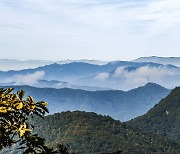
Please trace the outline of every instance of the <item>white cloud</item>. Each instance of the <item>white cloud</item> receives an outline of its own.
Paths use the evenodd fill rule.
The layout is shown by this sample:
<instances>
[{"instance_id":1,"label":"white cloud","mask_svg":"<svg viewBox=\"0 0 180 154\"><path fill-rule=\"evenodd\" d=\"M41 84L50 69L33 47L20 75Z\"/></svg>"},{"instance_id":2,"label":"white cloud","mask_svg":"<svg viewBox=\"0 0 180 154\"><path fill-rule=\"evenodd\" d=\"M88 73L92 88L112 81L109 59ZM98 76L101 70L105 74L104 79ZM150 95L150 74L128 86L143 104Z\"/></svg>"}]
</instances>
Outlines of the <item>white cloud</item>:
<instances>
[{"instance_id":1,"label":"white cloud","mask_svg":"<svg viewBox=\"0 0 180 154\"><path fill-rule=\"evenodd\" d=\"M115 71L113 75L115 77L123 77L125 75L123 75L126 71L126 73L128 72L124 69L127 67L118 67Z\"/></svg>"},{"instance_id":2,"label":"white cloud","mask_svg":"<svg viewBox=\"0 0 180 154\"><path fill-rule=\"evenodd\" d=\"M132 71L126 71L128 70L124 67L118 67L113 75L113 77L121 79L125 80L124 81L127 85L127 87L133 87L140 86L149 82L161 83L164 84L164 81L169 81L165 79L170 79L171 77L180 75L180 71L176 69L172 68L168 68L167 66L162 66L156 67L144 66L139 68L138 68Z\"/></svg>"},{"instance_id":3,"label":"white cloud","mask_svg":"<svg viewBox=\"0 0 180 154\"><path fill-rule=\"evenodd\" d=\"M104 81L109 78L110 74L108 73L99 73L98 75L94 77L94 79Z\"/></svg>"},{"instance_id":4,"label":"white cloud","mask_svg":"<svg viewBox=\"0 0 180 154\"><path fill-rule=\"evenodd\" d=\"M138 84L139 84L139 82L145 83L150 82L160 82L164 77L176 75L177 72L173 70L169 69L166 67L152 67L144 66L146 67L142 67L136 70L125 74L126 79L133 83Z\"/></svg>"},{"instance_id":5,"label":"white cloud","mask_svg":"<svg viewBox=\"0 0 180 154\"><path fill-rule=\"evenodd\" d=\"M39 81L37 80L43 79L43 78L45 74L45 72L43 71L38 71L31 74L23 75L18 74L13 76L12 77L7 79L6 81L7 83L12 82L14 82L15 85L33 85L37 83Z\"/></svg>"}]
</instances>

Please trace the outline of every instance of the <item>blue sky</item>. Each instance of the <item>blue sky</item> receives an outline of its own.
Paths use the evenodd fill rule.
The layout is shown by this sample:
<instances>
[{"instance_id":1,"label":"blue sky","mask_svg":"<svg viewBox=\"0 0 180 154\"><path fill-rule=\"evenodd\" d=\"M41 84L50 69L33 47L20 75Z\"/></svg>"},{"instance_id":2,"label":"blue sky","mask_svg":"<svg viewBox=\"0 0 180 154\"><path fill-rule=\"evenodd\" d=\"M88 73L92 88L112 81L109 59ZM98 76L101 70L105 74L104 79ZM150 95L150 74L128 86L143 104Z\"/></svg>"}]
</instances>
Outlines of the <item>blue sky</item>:
<instances>
[{"instance_id":1,"label":"blue sky","mask_svg":"<svg viewBox=\"0 0 180 154\"><path fill-rule=\"evenodd\" d=\"M111 60L128 60L143 56L150 56L154 55L159 56L180 56L180 0L0 0L0 59L5 58L26 60L31 59L63 60L68 59L88 59Z\"/></svg>"}]
</instances>

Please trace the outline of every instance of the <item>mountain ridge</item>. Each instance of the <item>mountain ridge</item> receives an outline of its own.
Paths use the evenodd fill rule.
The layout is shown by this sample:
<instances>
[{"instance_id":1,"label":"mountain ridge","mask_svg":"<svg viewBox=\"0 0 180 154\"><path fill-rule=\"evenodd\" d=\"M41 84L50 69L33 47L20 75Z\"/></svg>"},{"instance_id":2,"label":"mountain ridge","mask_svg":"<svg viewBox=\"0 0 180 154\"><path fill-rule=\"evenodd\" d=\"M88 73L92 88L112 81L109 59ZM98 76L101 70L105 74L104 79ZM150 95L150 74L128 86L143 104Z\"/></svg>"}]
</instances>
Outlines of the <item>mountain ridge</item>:
<instances>
[{"instance_id":1,"label":"mountain ridge","mask_svg":"<svg viewBox=\"0 0 180 154\"><path fill-rule=\"evenodd\" d=\"M92 91L78 90L65 88L61 89L47 88L36 88L28 86L7 86L10 87L14 87L16 91L22 89L26 91L26 96L29 95L33 96L37 101L43 100L49 102L49 109L51 114L53 113L70 110L73 111L73 110L90 111L95 112L100 114L109 115L114 118L124 121L136 117L145 113L151 108L160 100L166 96L169 92L171 91L154 83L150 83L151 86L146 85L130 91L113 90L101 91Z\"/></svg>"},{"instance_id":2,"label":"mountain ridge","mask_svg":"<svg viewBox=\"0 0 180 154\"><path fill-rule=\"evenodd\" d=\"M144 131L153 132L155 132L171 138L175 140L180 141L180 87L175 87L177 88L173 89L169 95L163 99L145 114L130 121L128 123L139 128Z\"/></svg>"},{"instance_id":3,"label":"mountain ridge","mask_svg":"<svg viewBox=\"0 0 180 154\"><path fill-rule=\"evenodd\" d=\"M169 64L174 65L178 67L180 67L180 57L162 57L154 56L151 56L147 57L140 57L134 60L131 61L136 62L154 62L162 64Z\"/></svg>"},{"instance_id":4,"label":"mountain ridge","mask_svg":"<svg viewBox=\"0 0 180 154\"><path fill-rule=\"evenodd\" d=\"M76 62L65 64L58 64L56 63L44 66L39 67L34 69L26 69L18 71L13 70L4 72L5 71L0 71L0 79L4 84L10 82L14 82L18 85L33 85L30 83L35 83L40 80L55 80L59 81L68 82L75 85L80 86L96 87L114 89L128 90L132 88L138 87L145 84L149 82L155 82L169 88L173 88L175 86L179 85L180 81L179 79L180 75L180 68L173 66L169 65L165 65L149 62L140 63L136 62L119 61L117 62L111 62L105 65L98 65L80 62ZM156 73L158 77L154 77Z\"/></svg>"}]
</instances>

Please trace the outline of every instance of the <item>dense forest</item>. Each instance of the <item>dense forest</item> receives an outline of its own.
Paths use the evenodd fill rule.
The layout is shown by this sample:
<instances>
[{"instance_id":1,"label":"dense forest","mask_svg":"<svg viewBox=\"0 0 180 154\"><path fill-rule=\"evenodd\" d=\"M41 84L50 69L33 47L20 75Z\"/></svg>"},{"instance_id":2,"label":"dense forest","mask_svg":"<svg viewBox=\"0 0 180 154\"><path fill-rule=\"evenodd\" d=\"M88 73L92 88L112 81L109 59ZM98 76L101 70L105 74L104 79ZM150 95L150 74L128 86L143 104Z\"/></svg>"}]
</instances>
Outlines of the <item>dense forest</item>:
<instances>
[{"instance_id":1,"label":"dense forest","mask_svg":"<svg viewBox=\"0 0 180 154\"><path fill-rule=\"evenodd\" d=\"M109 116L98 115L97 113L81 111L70 111L58 113L51 115L45 116L44 119L39 117L35 117L35 119L30 119L30 121L35 127L31 134L35 134L37 133L40 137L45 138L45 144L50 148L56 149L58 145L62 144L68 147L69 152L72 153L82 154L87 153L87 154L110 153L116 152L118 151L124 153L136 153L140 154L149 153L165 153L169 154L180 153L180 95L180 87L174 89L167 97L163 99L156 105L146 114L127 122L120 122L119 120L115 120ZM13 145L11 148L3 149L0 153L4 154L9 153L16 154L22 151L17 149L17 145Z\"/></svg>"},{"instance_id":2,"label":"dense forest","mask_svg":"<svg viewBox=\"0 0 180 154\"><path fill-rule=\"evenodd\" d=\"M119 151L123 150L123 153L149 153L153 152L162 153L180 153L180 144L156 134L148 133L143 132L136 129L119 121L115 120L108 116L102 116L95 113L89 112L83 112L77 111L71 112L67 112L57 113L53 115L46 116L44 120L39 118L34 121L35 129L36 133L38 133L41 137L45 138L48 146L54 147L60 143L64 143L65 145L69 147L69 150L79 154L90 153L103 153Z\"/></svg>"},{"instance_id":3,"label":"dense forest","mask_svg":"<svg viewBox=\"0 0 180 154\"><path fill-rule=\"evenodd\" d=\"M151 132L155 132L164 136L166 136L178 141L180 141L180 87L176 87L166 98L163 99L156 105L146 114L140 117L134 119L129 122L128 123L141 129L145 131Z\"/></svg>"}]
</instances>

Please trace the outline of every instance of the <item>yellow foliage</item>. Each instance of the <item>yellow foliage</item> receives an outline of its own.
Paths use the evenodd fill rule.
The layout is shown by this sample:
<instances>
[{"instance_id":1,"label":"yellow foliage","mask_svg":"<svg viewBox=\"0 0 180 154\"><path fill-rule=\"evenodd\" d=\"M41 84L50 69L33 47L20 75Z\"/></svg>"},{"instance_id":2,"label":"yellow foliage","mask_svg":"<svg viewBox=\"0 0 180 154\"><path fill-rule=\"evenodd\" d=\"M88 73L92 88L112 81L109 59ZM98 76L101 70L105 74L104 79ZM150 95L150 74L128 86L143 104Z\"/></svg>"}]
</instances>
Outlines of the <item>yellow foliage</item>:
<instances>
[{"instance_id":1,"label":"yellow foliage","mask_svg":"<svg viewBox=\"0 0 180 154\"><path fill-rule=\"evenodd\" d=\"M47 106L49 104L46 102L41 102L40 104L44 106Z\"/></svg>"},{"instance_id":2,"label":"yellow foliage","mask_svg":"<svg viewBox=\"0 0 180 154\"><path fill-rule=\"evenodd\" d=\"M7 108L8 111L12 111L12 108L10 107Z\"/></svg>"},{"instance_id":3,"label":"yellow foliage","mask_svg":"<svg viewBox=\"0 0 180 154\"><path fill-rule=\"evenodd\" d=\"M0 90L0 114L3 116L0 118L4 119L0 121L0 126L1 126L5 129L7 134L11 134L11 136L14 132L18 134L20 138L23 138L26 133L31 131L32 125L31 126L27 125L28 121L26 117L31 114L31 115L36 114L43 116L47 110L43 108L48 105L46 102L34 102L34 101L33 97L29 96L28 97L25 101L23 98L23 97L25 93L23 90L20 91L15 94L11 94L12 88L10 88L6 90ZM23 120L23 124L22 122Z\"/></svg>"},{"instance_id":4,"label":"yellow foliage","mask_svg":"<svg viewBox=\"0 0 180 154\"><path fill-rule=\"evenodd\" d=\"M37 107L34 105L32 105L31 108L34 109Z\"/></svg>"},{"instance_id":5,"label":"yellow foliage","mask_svg":"<svg viewBox=\"0 0 180 154\"><path fill-rule=\"evenodd\" d=\"M22 109L23 107L23 103L21 101L16 107L16 109Z\"/></svg>"},{"instance_id":6,"label":"yellow foliage","mask_svg":"<svg viewBox=\"0 0 180 154\"><path fill-rule=\"evenodd\" d=\"M0 107L0 112L3 113L7 113L7 108L5 107Z\"/></svg>"},{"instance_id":7,"label":"yellow foliage","mask_svg":"<svg viewBox=\"0 0 180 154\"><path fill-rule=\"evenodd\" d=\"M22 124L21 124L18 130L19 135L20 137L25 136L23 135L27 132L30 132L31 130L26 128L27 126L25 122Z\"/></svg>"}]
</instances>

